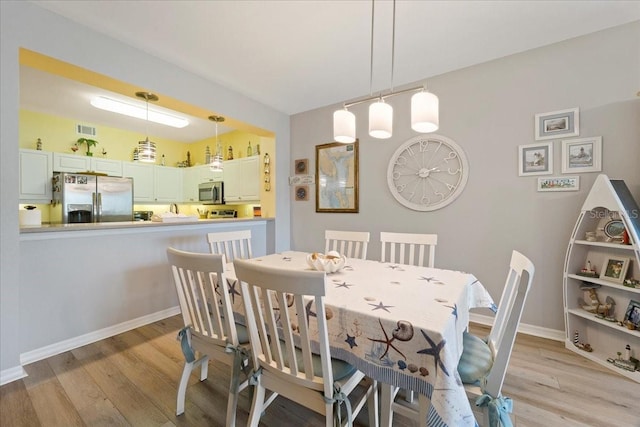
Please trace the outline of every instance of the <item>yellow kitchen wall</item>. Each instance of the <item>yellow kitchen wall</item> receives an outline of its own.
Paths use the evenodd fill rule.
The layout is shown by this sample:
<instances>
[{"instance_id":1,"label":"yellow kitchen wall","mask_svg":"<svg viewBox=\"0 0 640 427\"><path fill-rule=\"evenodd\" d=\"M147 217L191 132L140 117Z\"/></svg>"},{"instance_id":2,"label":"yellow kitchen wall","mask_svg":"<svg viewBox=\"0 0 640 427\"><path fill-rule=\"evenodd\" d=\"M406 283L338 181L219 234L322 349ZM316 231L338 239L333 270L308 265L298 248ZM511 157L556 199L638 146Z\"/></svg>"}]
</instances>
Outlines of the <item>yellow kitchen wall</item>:
<instances>
[{"instance_id":1,"label":"yellow kitchen wall","mask_svg":"<svg viewBox=\"0 0 640 427\"><path fill-rule=\"evenodd\" d=\"M52 152L73 153L71 149L77 139L83 136L76 133L76 124L82 124L96 127L97 137L89 137L98 141L98 145L91 148L95 157L104 157L116 160L133 161L133 151L137 146L138 141L146 139L146 135L139 133L88 123L53 115L25 110L20 110L19 137L19 148L35 149L38 137L42 140L43 150ZM160 164L160 158L164 153L166 166L176 166L177 162L185 160L188 144L178 142L162 138L156 138L150 135L150 139L156 143L158 156L158 160L156 164ZM77 155L84 155L87 146L80 146ZM103 148L107 155L102 156Z\"/></svg>"}]
</instances>

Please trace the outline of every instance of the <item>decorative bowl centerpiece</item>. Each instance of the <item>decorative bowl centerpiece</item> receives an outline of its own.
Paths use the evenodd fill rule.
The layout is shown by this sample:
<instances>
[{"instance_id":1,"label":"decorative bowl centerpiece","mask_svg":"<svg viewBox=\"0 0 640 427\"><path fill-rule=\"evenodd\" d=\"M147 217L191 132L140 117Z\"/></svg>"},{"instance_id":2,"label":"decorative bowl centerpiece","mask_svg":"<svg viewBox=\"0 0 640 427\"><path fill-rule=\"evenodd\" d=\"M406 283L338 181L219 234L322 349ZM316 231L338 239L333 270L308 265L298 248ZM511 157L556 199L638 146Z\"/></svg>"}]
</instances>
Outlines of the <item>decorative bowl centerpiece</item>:
<instances>
[{"instance_id":1,"label":"decorative bowl centerpiece","mask_svg":"<svg viewBox=\"0 0 640 427\"><path fill-rule=\"evenodd\" d=\"M312 253L307 256L307 263L313 270L324 271L327 273L333 273L342 269L346 262L346 257L343 255L335 251L331 251L326 254L318 253Z\"/></svg>"}]
</instances>

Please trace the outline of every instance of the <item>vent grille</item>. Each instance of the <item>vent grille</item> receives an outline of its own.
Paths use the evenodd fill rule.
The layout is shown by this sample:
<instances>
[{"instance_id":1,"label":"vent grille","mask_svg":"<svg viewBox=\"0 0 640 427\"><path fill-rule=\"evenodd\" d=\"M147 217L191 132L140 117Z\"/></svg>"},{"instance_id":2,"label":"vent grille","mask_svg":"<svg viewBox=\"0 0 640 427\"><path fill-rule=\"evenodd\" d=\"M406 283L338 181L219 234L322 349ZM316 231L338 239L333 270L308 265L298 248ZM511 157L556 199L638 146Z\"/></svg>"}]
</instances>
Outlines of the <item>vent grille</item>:
<instances>
[{"instance_id":1,"label":"vent grille","mask_svg":"<svg viewBox=\"0 0 640 427\"><path fill-rule=\"evenodd\" d=\"M80 135L95 136L97 136L97 131L95 127L90 126L81 124L77 124L76 127L76 133Z\"/></svg>"}]
</instances>

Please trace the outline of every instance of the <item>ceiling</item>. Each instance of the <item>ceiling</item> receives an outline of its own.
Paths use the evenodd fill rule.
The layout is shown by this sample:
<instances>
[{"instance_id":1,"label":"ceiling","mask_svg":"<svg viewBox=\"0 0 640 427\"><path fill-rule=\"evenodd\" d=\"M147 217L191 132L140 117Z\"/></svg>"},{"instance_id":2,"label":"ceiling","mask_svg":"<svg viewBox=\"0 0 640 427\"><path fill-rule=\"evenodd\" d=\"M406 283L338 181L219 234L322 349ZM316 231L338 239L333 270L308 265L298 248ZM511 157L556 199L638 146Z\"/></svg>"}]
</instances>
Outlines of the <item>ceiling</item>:
<instances>
[{"instance_id":1,"label":"ceiling","mask_svg":"<svg viewBox=\"0 0 640 427\"><path fill-rule=\"evenodd\" d=\"M47 1L33 3L226 87L286 114L293 114L347 101L395 87L417 82L429 84L429 78L437 75L640 19L640 1L436 1L398 0L396 4L395 59L391 78L393 1L376 0L373 43L373 68L371 68L371 2L363 0L163 1ZM21 84L21 98L34 100L43 96L43 92L35 93L36 84ZM198 125L186 127L194 135L205 131L211 137L214 128L211 122L199 120ZM56 110L61 113L77 100L74 96ZM48 88L55 87L57 78L51 77ZM196 140L199 136L183 137L177 140ZM35 72L30 78L41 79Z\"/></svg>"}]
</instances>

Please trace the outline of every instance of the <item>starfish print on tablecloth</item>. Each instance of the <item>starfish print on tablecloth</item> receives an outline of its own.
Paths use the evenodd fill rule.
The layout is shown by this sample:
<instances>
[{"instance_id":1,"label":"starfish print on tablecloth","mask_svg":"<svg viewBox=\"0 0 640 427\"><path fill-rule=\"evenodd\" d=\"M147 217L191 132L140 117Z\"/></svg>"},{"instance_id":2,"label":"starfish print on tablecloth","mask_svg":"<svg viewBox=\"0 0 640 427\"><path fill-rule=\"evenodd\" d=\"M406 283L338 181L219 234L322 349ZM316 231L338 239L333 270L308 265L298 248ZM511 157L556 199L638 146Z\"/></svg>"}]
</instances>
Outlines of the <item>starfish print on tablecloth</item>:
<instances>
[{"instance_id":1,"label":"starfish print on tablecloth","mask_svg":"<svg viewBox=\"0 0 640 427\"><path fill-rule=\"evenodd\" d=\"M379 318L379 323L385 338L384 340L368 338L370 341L377 342L381 343L386 345L385 352L378 358L381 360L386 356L388 352L390 347L397 351L406 361L406 356L396 347L392 343L396 337L394 335L390 340L385 330L380 319ZM411 333L413 334L413 329Z\"/></svg>"},{"instance_id":2,"label":"starfish print on tablecloth","mask_svg":"<svg viewBox=\"0 0 640 427\"><path fill-rule=\"evenodd\" d=\"M428 282L429 283L440 284L444 284L444 283L434 277L432 277L420 276L419 280L424 280Z\"/></svg>"},{"instance_id":3,"label":"starfish print on tablecloth","mask_svg":"<svg viewBox=\"0 0 640 427\"><path fill-rule=\"evenodd\" d=\"M372 310L374 311L377 310L382 309L390 313L391 312L387 309L389 308L393 308L395 306L390 306L384 305L382 301L381 300L378 304L374 304L370 303L368 304L374 307Z\"/></svg>"},{"instance_id":4,"label":"starfish print on tablecloth","mask_svg":"<svg viewBox=\"0 0 640 427\"><path fill-rule=\"evenodd\" d=\"M233 283L228 282L228 292L231 296L232 300L232 304L235 304L235 295L241 296L239 295L241 295L236 288L237 281L233 281Z\"/></svg>"},{"instance_id":5,"label":"starfish print on tablecloth","mask_svg":"<svg viewBox=\"0 0 640 427\"><path fill-rule=\"evenodd\" d=\"M436 345L434 341L422 330L421 331L422 334L428 342L431 348L421 350L416 353L430 355L434 357L434 364L436 368L436 377L437 375L437 371L438 365L444 373L448 376L450 376L445 366L440 357L440 353L444 347L446 340L443 339L440 343Z\"/></svg>"},{"instance_id":6,"label":"starfish print on tablecloth","mask_svg":"<svg viewBox=\"0 0 640 427\"><path fill-rule=\"evenodd\" d=\"M311 310L311 307L313 303L313 300L307 303L305 309L307 321L307 324L309 324L310 317L317 317L317 314Z\"/></svg>"},{"instance_id":7,"label":"starfish print on tablecloth","mask_svg":"<svg viewBox=\"0 0 640 427\"><path fill-rule=\"evenodd\" d=\"M353 284L347 284L346 282L342 281L336 281L339 283L336 283L336 288L340 288L341 287L349 289L349 287L354 286Z\"/></svg>"},{"instance_id":8,"label":"starfish print on tablecloth","mask_svg":"<svg viewBox=\"0 0 640 427\"><path fill-rule=\"evenodd\" d=\"M284 261L290 261L293 259L290 257L285 256L281 259Z\"/></svg>"},{"instance_id":9,"label":"starfish print on tablecloth","mask_svg":"<svg viewBox=\"0 0 640 427\"><path fill-rule=\"evenodd\" d=\"M356 342L355 341L356 337L354 336L350 336L348 333L345 342L348 343L351 349L356 346L358 346Z\"/></svg>"},{"instance_id":10,"label":"starfish print on tablecloth","mask_svg":"<svg viewBox=\"0 0 640 427\"><path fill-rule=\"evenodd\" d=\"M402 269L400 265L394 264L392 265L387 266L387 268L389 268L393 270L404 271L404 269Z\"/></svg>"},{"instance_id":11,"label":"starfish print on tablecloth","mask_svg":"<svg viewBox=\"0 0 640 427\"><path fill-rule=\"evenodd\" d=\"M452 314L455 316L456 320L458 319L457 304L454 304L454 306L446 305L444 306L452 309Z\"/></svg>"}]
</instances>

